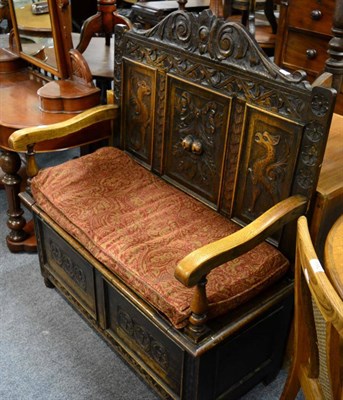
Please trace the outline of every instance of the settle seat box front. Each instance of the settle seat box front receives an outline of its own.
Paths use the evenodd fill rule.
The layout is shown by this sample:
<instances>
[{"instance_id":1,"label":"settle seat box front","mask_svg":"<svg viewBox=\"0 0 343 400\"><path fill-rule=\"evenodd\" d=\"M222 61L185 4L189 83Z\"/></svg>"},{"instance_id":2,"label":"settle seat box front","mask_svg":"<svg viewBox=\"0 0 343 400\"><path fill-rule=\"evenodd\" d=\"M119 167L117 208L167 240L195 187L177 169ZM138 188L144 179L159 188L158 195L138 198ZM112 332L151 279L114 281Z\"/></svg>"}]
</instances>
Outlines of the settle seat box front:
<instances>
[{"instance_id":1,"label":"settle seat box front","mask_svg":"<svg viewBox=\"0 0 343 400\"><path fill-rule=\"evenodd\" d=\"M150 30L117 26L115 38L115 96L119 107L112 105L97 107L59 125L18 131L10 137L10 146L19 151L28 147L29 177L37 174L32 151L34 143L71 134L100 120L116 119L120 110L120 137L115 135L116 147L104 147L91 154L42 171L32 179L31 192L22 194L22 200L33 210L41 268L46 284L58 288L87 320L164 398L201 399L237 398L257 383L274 377L281 366L292 315L293 282L292 277L295 232L294 220L309 209L318 177L334 105L335 92L331 89L310 86L302 73L287 74L270 61L242 26L216 17L209 10L198 14L177 10Z\"/></svg>"}]
</instances>

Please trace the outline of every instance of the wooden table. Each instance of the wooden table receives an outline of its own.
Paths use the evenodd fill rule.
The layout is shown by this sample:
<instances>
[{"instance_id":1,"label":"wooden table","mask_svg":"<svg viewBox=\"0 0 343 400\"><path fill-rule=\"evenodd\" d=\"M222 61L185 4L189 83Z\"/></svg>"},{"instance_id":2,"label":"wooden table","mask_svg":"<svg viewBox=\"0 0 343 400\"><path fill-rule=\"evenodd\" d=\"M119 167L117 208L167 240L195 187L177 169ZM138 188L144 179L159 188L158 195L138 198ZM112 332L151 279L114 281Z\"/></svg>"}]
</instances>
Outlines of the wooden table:
<instances>
[{"instance_id":1,"label":"wooden table","mask_svg":"<svg viewBox=\"0 0 343 400\"><path fill-rule=\"evenodd\" d=\"M334 114L332 122L321 171L318 181L310 227L311 236L319 258L323 263L324 244L329 231L335 221L343 212L343 116L338 114Z\"/></svg>"},{"instance_id":2,"label":"wooden table","mask_svg":"<svg viewBox=\"0 0 343 400\"><path fill-rule=\"evenodd\" d=\"M324 255L325 269L328 276L332 284L343 301L343 215L341 215L335 223L329 232L325 245Z\"/></svg>"},{"instance_id":3,"label":"wooden table","mask_svg":"<svg viewBox=\"0 0 343 400\"><path fill-rule=\"evenodd\" d=\"M17 21L19 31L25 33L33 35L46 35L51 36L52 31L51 26L51 22L49 13L43 14L33 14L31 10L31 3L21 7L16 7L15 10Z\"/></svg>"},{"instance_id":4,"label":"wooden table","mask_svg":"<svg viewBox=\"0 0 343 400\"><path fill-rule=\"evenodd\" d=\"M10 231L6 239L8 247L12 252L27 251L36 251L36 243L31 222L27 224L24 218L18 195L21 189L22 178L19 173L22 163L20 155L8 148L8 138L15 130L36 125L48 125L67 120L76 114L70 113L51 113L42 111L39 106L39 99L36 91L46 83L43 77L32 73L28 68L23 68L19 58L20 69L6 72L0 74L0 148L3 152L0 156L0 166L4 174L2 179L6 192L8 207L8 218L7 225ZM79 138L73 137L46 142L38 145L35 151L51 151L76 146L81 136L85 143L91 143L90 130L86 129L80 133ZM100 128L104 139L108 138L112 133L110 123L100 123Z\"/></svg>"},{"instance_id":5,"label":"wooden table","mask_svg":"<svg viewBox=\"0 0 343 400\"><path fill-rule=\"evenodd\" d=\"M179 9L179 3L175 0L163 0L161 1L145 1L137 2L132 5L130 18L135 22L139 22L146 28L156 25L160 21L168 14ZM191 11L199 12L209 7L210 1L208 0L188 0L185 6L186 10Z\"/></svg>"}]
</instances>

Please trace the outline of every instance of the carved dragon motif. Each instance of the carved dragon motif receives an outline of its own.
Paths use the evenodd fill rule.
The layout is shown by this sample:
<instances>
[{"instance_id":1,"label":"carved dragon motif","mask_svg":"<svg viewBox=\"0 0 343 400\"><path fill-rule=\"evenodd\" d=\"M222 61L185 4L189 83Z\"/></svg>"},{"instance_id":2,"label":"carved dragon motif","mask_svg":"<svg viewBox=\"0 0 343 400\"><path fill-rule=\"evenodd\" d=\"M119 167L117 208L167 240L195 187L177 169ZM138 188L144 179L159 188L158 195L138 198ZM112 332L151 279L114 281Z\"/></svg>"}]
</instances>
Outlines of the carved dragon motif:
<instances>
[{"instance_id":1,"label":"carved dragon motif","mask_svg":"<svg viewBox=\"0 0 343 400\"><path fill-rule=\"evenodd\" d=\"M249 169L253 186L251 204L247 211L251 212L254 210L257 200L264 191L271 197L273 204L276 204L279 200L279 194L278 187L283 176L283 169L286 165L286 160L288 156L288 152L286 152L285 157L281 160L277 160L277 155L276 148L280 141L280 135L271 135L269 132L265 131L262 133L258 131L255 135L255 143L263 147L264 156L253 163L253 165Z\"/></svg>"},{"instance_id":2,"label":"carved dragon motif","mask_svg":"<svg viewBox=\"0 0 343 400\"><path fill-rule=\"evenodd\" d=\"M148 108L145 102L145 97L150 96L151 94L151 88L145 80L141 79L135 79L136 83L137 90L132 92L135 94L131 97L130 102L133 107L133 112L130 116L131 121L130 125L133 124L132 134L130 142L134 149L137 150L144 148L146 141L146 136L147 130L150 124L150 113Z\"/></svg>"}]
</instances>

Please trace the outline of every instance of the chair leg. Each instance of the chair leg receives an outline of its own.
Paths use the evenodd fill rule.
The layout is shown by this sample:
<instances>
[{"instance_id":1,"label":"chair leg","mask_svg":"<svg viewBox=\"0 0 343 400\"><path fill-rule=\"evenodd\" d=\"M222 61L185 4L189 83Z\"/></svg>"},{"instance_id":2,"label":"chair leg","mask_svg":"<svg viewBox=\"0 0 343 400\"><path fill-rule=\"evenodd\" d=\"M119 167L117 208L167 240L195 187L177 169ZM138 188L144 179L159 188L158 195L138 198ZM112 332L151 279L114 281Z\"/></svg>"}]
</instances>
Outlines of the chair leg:
<instances>
[{"instance_id":1,"label":"chair leg","mask_svg":"<svg viewBox=\"0 0 343 400\"><path fill-rule=\"evenodd\" d=\"M264 12L267 19L270 24L272 29L272 33L275 34L277 33L277 28L278 26L276 18L274 12L274 1L272 0L266 0L265 6L264 8Z\"/></svg>"},{"instance_id":2,"label":"chair leg","mask_svg":"<svg viewBox=\"0 0 343 400\"><path fill-rule=\"evenodd\" d=\"M298 376L298 372L296 367L296 363L294 360L289 371L285 385L283 391L280 397L280 400L294 400L296 397L300 389L300 382Z\"/></svg>"}]
</instances>

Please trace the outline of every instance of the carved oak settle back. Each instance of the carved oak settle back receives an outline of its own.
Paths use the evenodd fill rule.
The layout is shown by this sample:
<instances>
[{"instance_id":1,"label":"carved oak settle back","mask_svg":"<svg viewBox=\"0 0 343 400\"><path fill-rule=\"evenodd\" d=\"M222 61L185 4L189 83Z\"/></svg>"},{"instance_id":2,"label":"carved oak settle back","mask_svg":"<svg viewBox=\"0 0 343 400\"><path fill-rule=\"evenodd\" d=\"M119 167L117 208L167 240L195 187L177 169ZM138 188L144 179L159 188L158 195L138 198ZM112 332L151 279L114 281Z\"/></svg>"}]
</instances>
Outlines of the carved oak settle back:
<instances>
[{"instance_id":1,"label":"carved oak settle back","mask_svg":"<svg viewBox=\"0 0 343 400\"><path fill-rule=\"evenodd\" d=\"M176 11L154 28L145 32L135 28L126 32L124 26L116 26L115 94L122 107L121 134L121 147L135 157L140 163L224 215L242 224L250 222L277 202L294 194L303 194L310 199L315 188L323 155L334 102L334 91L318 87L312 88L301 71L290 74L273 64L241 25L216 18L211 11L207 10L199 14ZM288 245L294 236L294 231L274 238L288 244L282 248L292 258L294 248Z\"/></svg>"}]
</instances>

